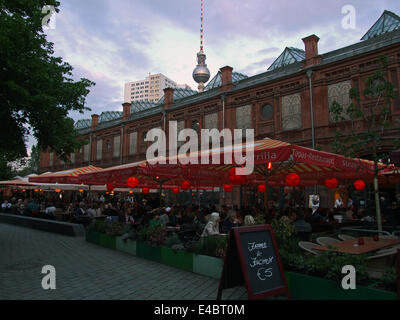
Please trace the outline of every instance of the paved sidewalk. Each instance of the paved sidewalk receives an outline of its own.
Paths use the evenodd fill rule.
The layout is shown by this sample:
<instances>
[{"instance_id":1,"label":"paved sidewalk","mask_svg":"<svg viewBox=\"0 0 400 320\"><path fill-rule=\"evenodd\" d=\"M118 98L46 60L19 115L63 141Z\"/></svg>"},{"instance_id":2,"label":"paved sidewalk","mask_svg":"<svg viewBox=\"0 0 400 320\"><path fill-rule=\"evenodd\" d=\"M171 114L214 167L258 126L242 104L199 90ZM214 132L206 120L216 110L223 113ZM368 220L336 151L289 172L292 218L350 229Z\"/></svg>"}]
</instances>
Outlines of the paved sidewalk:
<instances>
[{"instance_id":1,"label":"paved sidewalk","mask_svg":"<svg viewBox=\"0 0 400 320\"><path fill-rule=\"evenodd\" d=\"M31 299L50 300L68 299L81 300L85 299L116 300L216 300L218 286L218 280L188 272L104 248L88 243L84 239L65 236L30 229L12 225L0 224L0 300L13 299ZM56 290L44 290L41 286L42 279L45 275L41 272L43 265L53 265L56 270ZM247 299L247 293L244 287L223 290L223 300Z\"/></svg>"}]
</instances>

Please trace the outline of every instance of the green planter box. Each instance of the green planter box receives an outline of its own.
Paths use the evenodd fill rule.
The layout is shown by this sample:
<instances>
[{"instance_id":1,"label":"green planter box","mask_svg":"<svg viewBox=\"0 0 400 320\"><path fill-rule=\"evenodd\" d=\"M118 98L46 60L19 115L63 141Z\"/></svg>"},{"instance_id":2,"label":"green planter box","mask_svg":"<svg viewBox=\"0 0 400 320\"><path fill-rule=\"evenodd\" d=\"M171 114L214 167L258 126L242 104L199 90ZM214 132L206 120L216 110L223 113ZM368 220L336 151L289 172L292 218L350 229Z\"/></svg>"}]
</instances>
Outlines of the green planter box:
<instances>
[{"instance_id":1,"label":"green planter box","mask_svg":"<svg viewBox=\"0 0 400 320\"><path fill-rule=\"evenodd\" d=\"M119 252L120 251L124 252L128 254L135 255L136 257L136 248L137 246L136 241L130 240L129 238L126 242L124 241L123 241L121 237L117 237L116 240L116 248Z\"/></svg>"},{"instance_id":2,"label":"green planter box","mask_svg":"<svg viewBox=\"0 0 400 320\"><path fill-rule=\"evenodd\" d=\"M136 254L138 257L146 259L157 262L161 263L161 247L153 247L143 242L137 242L136 245Z\"/></svg>"},{"instance_id":3,"label":"green planter box","mask_svg":"<svg viewBox=\"0 0 400 320\"><path fill-rule=\"evenodd\" d=\"M305 300L397 300L397 294L387 291L367 287L357 286L357 290L346 290L342 289L341 285L334 281L293 272L285 272L291 297L294 299Z\"/></svg>"},{"instance_id":4,"label":"green planter box","mask_svg":"<svg viewBox=\"0 0 400 320\"><path fill-rule=\"evenodd\" d=\"M209 256L201 255L193 255L193 272L199 274L207 276L218 279L220 278L222 271L224 262L223 259Z\"/></svg>"},{"instance_id":5,"label":"green planter box","mask_svg":"<svg viewBox=\"0 0 400 320\"><path fill-rule=\"evenodd\" d=\"M86 233L86 241L87 241L94 244L100 245L100 238L101 234L97 232L93 231Z\"/></svg>"},{"instance_id":6,"label":"green planter box","mask_svg":"<svg viewBox=\"0 0 400 320\"><path fill-rule=\"evenodd\" d=\"M100 245L107 248L112 249L116 249L116 237L114 236L109 235L105 234L101 234L100 237Z\"/></svg>"},{"instance_id":7,"label":"green planter box","mask_svg":"<svg viewBox=\"0 0 400 320\"><path fill-rule=\"evenodd\" d=\"M183 251L179 251L175 252L171 248L165 247L161 247L161 262L167 265L182 269L188 271L192 272L193 270L193 254L188 252Z\"/></svg>"}]
</instances>

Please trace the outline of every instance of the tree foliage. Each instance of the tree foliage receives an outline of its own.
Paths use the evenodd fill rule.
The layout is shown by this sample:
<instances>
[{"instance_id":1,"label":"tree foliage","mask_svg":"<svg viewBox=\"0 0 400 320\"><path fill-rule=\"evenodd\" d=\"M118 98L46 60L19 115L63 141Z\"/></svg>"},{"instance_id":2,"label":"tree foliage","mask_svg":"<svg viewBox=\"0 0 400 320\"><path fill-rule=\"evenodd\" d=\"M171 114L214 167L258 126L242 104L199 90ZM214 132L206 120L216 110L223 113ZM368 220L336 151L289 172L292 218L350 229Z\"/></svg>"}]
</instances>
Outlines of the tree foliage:
<instances>
[{"instance_id":1,"label":"tree foliage","mask_svg":"<svg viewBox=\"0 0 400 320\"><path fill-rule=\"evenodd\" d=\"M378 68L372 75L368 77L361 95L360 91L356 88L351 89L349 95L352 102L347 108L334 101L331 107L330 111L338 127L333 144L336 153L352 157L361 157L369 154L374 165L371 173L374 177L374 185L375 205L378 229L382 231L381 213L380 208L379 195L378 174L387 167L390 152L400 147L399 134L399 125L394 123L391 116L391 108L395 95L394 85L387 78L387 70L388 62L386 56L380 56L378 63ZM359 165L362 169L367 169L360 160ZM385 140L391 142L385 144L385 150L383 147Z\"/></svg>"},{"instance_id":2,"label":"tree foliage","mask_svg":"<svg viewBox=\"0 0 400 320\"><path fill-rule=\"evenodd\" d=\"M29 134L36 136L39 150L52 149L61 159L66 160L71 152L81 147L84 142L78 142L73 120L67 116L70 111L77 111L82 113L90 108L85 107L85 99L94 83L83 78L78 81L74 81L72 72L73 68L59 57L54 56L53 44L47 40L43 30L42 22L47 13L42 13L42 8L46 5L54 6L57 13L60 2L54 0L0 0L0 76L0 118L2 122L0 129L0 153L6 161L12 161L27 155L25 142Z\"/></svg>"},{"instance_id":3,"label":"tree foliage","mask_svg":"<svg viewBox=\"0 0 400 320\"><path fill-rule=\"evenodd\" d=\"M394 85L386 78L387 59L386 55L379 58L379 65L377 70L366 80L364 90L361 92L364 98L362 103L360 91L356 88L352 88L349 93L351 104L346 108L335 101L329 109L335 121L340 129L336 131L333 147L335 152L350 157L361 157L368 153L372 156L371 160L385 162L389 157L389 152L400 147L400 143L399 139L393 139L393 143L392 148L385 153L380 150L386 135L390 129L394 128L398 130L399 126L395 126L391 119L391 106L395 96Z\"/></svg>"}]
</instances>

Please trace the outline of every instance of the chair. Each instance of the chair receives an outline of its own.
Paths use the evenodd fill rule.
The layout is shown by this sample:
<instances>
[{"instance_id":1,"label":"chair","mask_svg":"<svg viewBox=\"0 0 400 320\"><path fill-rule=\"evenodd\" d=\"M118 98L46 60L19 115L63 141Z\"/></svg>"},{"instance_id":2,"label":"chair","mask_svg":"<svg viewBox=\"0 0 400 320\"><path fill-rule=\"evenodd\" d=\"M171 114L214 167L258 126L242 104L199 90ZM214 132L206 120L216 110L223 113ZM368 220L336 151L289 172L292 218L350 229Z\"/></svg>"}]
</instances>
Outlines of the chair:
<instances>
[{"instance_id":1,"label":"chair","mask_svg":"<svg viewBox=\"0 0 400 320\"><path fill-rule=\"evenodd\" d=\"M398 238L397 236L391 235L379 235L380 238L385 239L393 239L397 240Z\"/></svg>"},{"instance_id":2,"label":"chair","mask_svg":"<svg viewBox=\"0 0 400 320\"><path fill-rule=\"evenodd\" d=\"M390 248L388 249L383 249L375 253L375 255L368 257L366 262L367 266L367 271L370 277L374 279L381 279L385 271L385 267L394 266L395 262L395 258L397 253L397 248Z\"/></svg>"},{"instance_id":3,"label":"chair","mask_svg":"<svg viewBox=\"0 0 400 320\"><path fill-rule=\"evenodd\" d=\"M338 242L340 242L340 240L334 238L328 237L318 237L316 240L318 244L322 245L323 246L329 246L333 245Z\"/></svg>"},{"instance_id":4,"label":"chair","mask_svg":"<svg viewBox=\"0 0 400 320\"><path fill-rule=\"evenodd\" d=\"M319 245L312 242L305 241L301 241L297 244L299 244L299 247L306 251L307 251L315 255L318 255L319 253L311 249L318 247L319 247Z\"/></svg>"},{"instance_id":5,"label":"chair","mask_svg":"<svg viewBox=\"0 0 400 320\"><path fill-rule=\"evenodd\" d=\"M348 235L343 234L339 234L338 237L340 239L344 241L354 239L356 238Z\"/></svg>"}]
</instances>

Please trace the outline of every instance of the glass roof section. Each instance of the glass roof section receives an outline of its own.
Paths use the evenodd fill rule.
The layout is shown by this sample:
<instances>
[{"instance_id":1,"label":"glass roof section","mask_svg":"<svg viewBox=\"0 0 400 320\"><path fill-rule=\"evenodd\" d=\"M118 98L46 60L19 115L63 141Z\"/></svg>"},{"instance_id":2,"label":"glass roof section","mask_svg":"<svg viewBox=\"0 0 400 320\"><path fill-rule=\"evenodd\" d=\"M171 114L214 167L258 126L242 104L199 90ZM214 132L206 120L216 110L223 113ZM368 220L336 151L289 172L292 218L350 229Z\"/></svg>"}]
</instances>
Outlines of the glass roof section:
<instances>
[{"instance_id":1,"label":"glass roof section","mask_svg":"<svg viewBox=\"0 0 400 320\"><path fill-rule=\"evenodd\" d=\"M131 113L135 113L143 111L149 109L153 108L156 104L156 103L148 101L133 101L131 105Z\"/></svg>"},{"instance_id":2,"label":"glass roof section","mask_svg":"<svg viewBox=\"0 0 400 320\"><path fill-rule=\"evenodd\" d=\"M222 84L222 74L220 70L214 77L207 85L204 90L206 91L209 90L220 87ZM232 82L234 83L248 78L248 76L244 74L236 72L232 72Z\"/></svg>"},{"instance_id":3,"label":"glass roof section","mask_svg":"<svg viewBox=\"0 0 400 320\"><path fill-rule=\"evenodd\" d=\"M400 28L400 17L395 14L392 12L385 10L381 16L370 29L361 39L362 41L370 39L375 37L395 30Z\"/></svg>"},{"instance_id":4,"label":"glass roof section","mask_svg":"<svg viewBox=\"0 0 400 320\"><path fill-rule=\"evenodd\" d=\"M78 129L83 129L91 127L91 120L89 119L80 119L82 120L78 120L75 124L75 128Z\"/></svg>"},{"instance_id":5,"label":"glass roof section","mask_svg":"<svg viewBox=\"0 0 400 320\"><path fill-rule=\"evenodd\" d=\"M174 90L174 94L173 98L175 102L176 101L193 95L198 94L198 92L190 89L186 89L176 88ZM161 104L164 103L164 95L158 102L157 104Z\"/></svg>"},{"instance_id":6,"label":"glass roof section","mask_svg":"<svg viewBox=\"0 0 400 320\"><path fill-rule=\"evenodd\" d=\"M105 112L102 112L100 116L99 123L106 122L122 118L122 112L116 111L109 111Z\"/></svg>"},{"instance_id":7,"label":"glass roof section","mask_svg":"<svg viewBox=\"0 0 400 320\"><path fill-rule=\"evenodd\" d=\"M268 71L274 70L291 64L305 60L305 52L304 50L292 47L286 47L284 51L282 53L271 65L268 69Z\"/></svg>"}]
</instances>

